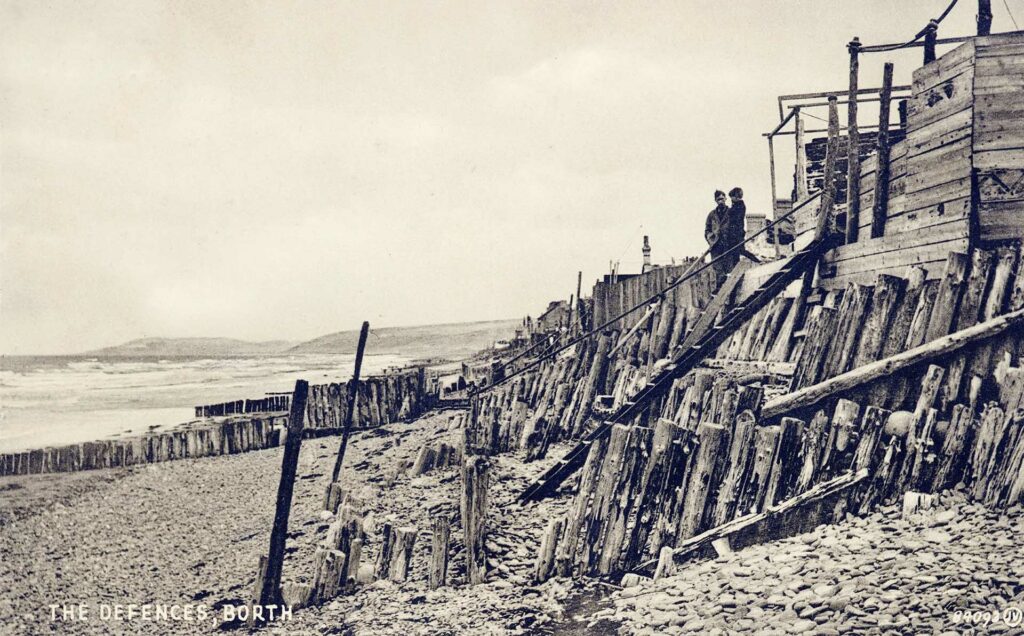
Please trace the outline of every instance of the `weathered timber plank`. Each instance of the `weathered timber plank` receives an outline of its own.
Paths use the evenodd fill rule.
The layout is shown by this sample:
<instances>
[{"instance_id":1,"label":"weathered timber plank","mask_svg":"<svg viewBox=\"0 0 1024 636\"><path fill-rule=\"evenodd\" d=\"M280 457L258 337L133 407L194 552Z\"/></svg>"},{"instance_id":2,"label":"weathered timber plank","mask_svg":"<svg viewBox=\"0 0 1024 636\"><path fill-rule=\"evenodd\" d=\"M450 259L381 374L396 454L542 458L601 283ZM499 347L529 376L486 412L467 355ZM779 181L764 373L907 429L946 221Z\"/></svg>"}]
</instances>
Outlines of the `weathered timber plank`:
<instances>
[{"instance_id":1,"label":"weathered timber plank","mask_svg":"<svg viewBox=\"0 0 1024 636\"><path fill-rule=\"evenodd\" d=\"M965 330L953 333L915 348L855 369L815 385L776 398L766 403L762 410L763 420L779 416L797 409L812 406L829 396L840 395L845 391L918 364L924 363L968 345L999 335L1024 321L1024 309L1019 309L992 320L981 323Z\"/></svg>"}]
</instances>

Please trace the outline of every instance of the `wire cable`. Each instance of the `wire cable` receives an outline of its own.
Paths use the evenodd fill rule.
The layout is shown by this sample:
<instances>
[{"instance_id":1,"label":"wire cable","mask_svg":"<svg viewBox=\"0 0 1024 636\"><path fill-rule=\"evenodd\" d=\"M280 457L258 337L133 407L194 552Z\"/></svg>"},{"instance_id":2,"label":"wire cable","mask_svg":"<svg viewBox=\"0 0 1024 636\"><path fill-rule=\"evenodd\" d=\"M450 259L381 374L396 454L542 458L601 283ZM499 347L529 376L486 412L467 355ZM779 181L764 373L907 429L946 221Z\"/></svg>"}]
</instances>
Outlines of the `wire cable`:
<instances>
[{"instance_id":1,"label":"wire cable","mask_svg":"<svg viewBox=\"0 0 1024 636\"><path fill-rule=\"evenodd\" d=\"M873 47L872 52L885 52L903 49L912 45L923 37L933 25L938 26L950 12L957 3L958 0L951 0L950 3L938 18L929 22L929 24L922 29L910 40L902 44L885 46L886 47Z\"/></svg>"},{"instance_id":2,"label":"wire cable","mask_svg":"<svg viewBox=\"0 0 1024 636\"><path fill-rule=\"evenodd\" d=\"M1019 27L1011 10L1008 4L1007 0L1003 0L1003 3L1008 13L1013 24L1014 24L1015 30L1019 30Z\"/></svg>"}]
</instances>

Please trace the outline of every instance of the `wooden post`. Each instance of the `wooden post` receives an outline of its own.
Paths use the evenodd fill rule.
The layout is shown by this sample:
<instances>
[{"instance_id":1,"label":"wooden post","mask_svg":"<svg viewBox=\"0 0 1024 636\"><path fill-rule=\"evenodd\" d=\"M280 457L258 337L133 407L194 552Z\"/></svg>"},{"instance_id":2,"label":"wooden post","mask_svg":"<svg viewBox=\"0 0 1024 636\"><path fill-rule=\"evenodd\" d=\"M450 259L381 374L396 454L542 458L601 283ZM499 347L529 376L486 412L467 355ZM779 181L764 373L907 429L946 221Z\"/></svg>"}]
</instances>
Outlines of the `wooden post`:
<instances>
[{"instance_id":1,"label":"wooden post","mask_svg":"<svg viewBox=\"0 0 1024 636\"><path fill-rule=\"evenodd\" d=\"M429 589L435 589L447 584L448 557L450 538L450 522L447 516L442 514L434 517L432 531L432 546L429 573Z\"/></svg>"},{"instance_id":2,"label":"wooden post","mask_svg":"<svg viewBox=\"0 0 1024 636\"><path fill-rule=\"evenodd\" d=\"M341 592L345 584L344 565L347 559L347 555L341 551L322 546L317 548L314 557L314 581L312 587L312 597L317 602L324 602L338 596Z\"/></svg>"},{"instance_id":3,"label":"wooden post","mask_svg":"<svg viewBox=\"0 0 1024 636\"><path fill-rule=\"evenodd\" d=\"M705 513L706 504L716 496L727 460L726 453L728 447L730 432L719 424L702 424L697 433L698 446L694 456L692 467L688 478L676 536L677 541L689 538L699 533L704 526L704 521L712 515Z\"/></svg>"},{"instance_id":4,"label":"wooden post","mask_svg":"<svg viewBox=\"0 0 1024 636\"><path fill-rule=\"evenodd\" d=\"M378 578L390 580L396 582L404 582L407 578L411 562L412 551L417 534L416 527L396 527L389 523L384 523L382 530L382 544L381 551L378 556L376 571Z\"/></svg>"},{"instance_id":5,"label":"wooden post","mask_svg":"<svg viewBox=\"0 0 1024 636\"><path fill-rule=\"evenodd\" d=\"M770 166L771 193L772 199L771 204L771 208L774 212L777 198L776 176L775 165L775 160L773 140L773 136L769 136L768 139Z\"/></svg>"},{"instance_id":6,"label":"wooden post","mask_svg":"<svg viewBox=\"0 0 1024 636\"><path fill-rule=\"evenodd\" d=\"M831 221L836 192L835 179L835 170L839 146L838 145L839 129L837 99L836 95L829 95L828 100L829 115L828 122L828 140L826 148L822 194L819 203L819 209L817 223L815 231L815 240L826 239L830 231L829 225ZM800 292L794 303L794 325L793 332L803 329L806 316L807 299L810 294L813 283L814 269L809 269L804 275Z\"/></svg>"},{"instance_id":7,"label":"wooden post","mask_svg":"<svg viewBox=\"0 0 1024 636\"><path fill-rule=\"evenodd\" d=\"M364 352L369 328L369 321L364 321L361 329L357 348L353 378L349 384L347 394L348 398L341 440L332 475L331 484L337 483L340 475L346 450L353 419L353 413L358 404L357 397L361 367Z\"/></svg>"},{"instance_id":8,"label":"wooden post","mask_svg":"<svg viewBox=\"0 0 1024 636\"><path fill-rule=\"evenodd\" d=\"M461 516L464 533L464 542L467 561L467 579L470 584L482 583L486 575L486 551L485 547L486 519L489 478L489 462L485 457L475 456L467 456L462 471L462 480L463 488L461 502Z\"/></svg>"},{"instance_id":9,"label":"wooden post","mask_svg":"<svg viewBox=\"0 0 1024 636\"><path fill-rule=\"evenodd\" d=\"M576 290L576 303L578 307L577 312L577 320L580 324L580 331L582 334L583 328L583 324L581 310L582 307L581 302L581 295L582 271L578 271L577 285ZM570 334L572 330L572 325L570 325Z\"/></svg>"},{"instance_id":10,"label":"wooden post","mask_svg":"<svg viewBox=\"0 0 1024 636\"><path fill-rule=\"evenodd\" d=\"M928 64L932 62L936 59L936 44L938 27L938 23L933 19L926 28L924 47L924 64Z\"/></svg>"},{"instance_id":11,"label":"wooden post","mask_svg":"<svg viewBox=\"0 0 1024 636\"><path fill-rule=\"evenodd\" d=\"M266 567L266 574L263 578L259 598L259 605L281 605L280 586L288 523L299 454L301 445L308 386L306 380L297 380L292 398L277 498L275 515Z\"/></svg>"},{"instance_id":12,"label":"wooden post","mask_svg":"<svg viewBox=\"0 0 1024 636\"><path fill-rule=\"evenodd\" d=\"M542 583L550 577L554 570L556 553L559 539L562 534L565 524L565 517L560 517L551 520L542 537L541 545L536 559L534 577L535 582Z\"/></svg>"},{"instance_id":13,"label":"wooden post","mask_svg":"<svg viewBox=\"0 0 1024 636\"><path fill-rule=\"evenodd\" d=\"M977 27L977 36L985 36L990 34L991 27L993 16L991 6L991 0L979 0L978 4Z\"/></svg>"},{"instance_id":14,"label":"wooden post","mask_svg":"<svg viewBox=\"0 0 1024 636\"><path fill-rule=\"evenodd\" d=\"M882 88L880 95L880 105L879 126L877 135L876 178L872 214L871 237L874 238L883 236L888 212L889 195L890 163L889 122L893 72L893 64L888 62L884 64Z\"/></svg>"},{"instance_id":15,"label":"wooden post","mask_svg":"<svg viewBox=\"0 0 1024 636\"><path fill-rule=\"evenodd\" d=\"M795 187L796 193L794 205L806 199L808 195L806 169L806 151L804 143L804 134L805 126L799 108L795 108L795 121L796 131L795 135L796 177L796 183Z\"/></svg>"},{"instance_id":16,"label":"wooden post","mask_svg":"<svg viewBox=\"0 0 1024 636\"><path fill-rule=\"evenodd\" d=\"M826 238L834 207L836 192L836 166L839 148L839 128L837 99L836 95L829 95L828 100L829 115L828 128L828 138L824 170L823 192L820 202L818 220L816 228L815 239L821 239Z\"/></svg>"},{"instance_id":17,"label":"wooden post","mask_svg":"<svg viewBox=\"0 0 1024 636\"><path fill-rule=\"evenodd\" d=\"M847 136L848 151L847 156L847 226L846 231L847 243L854 243L858 240L859 230L860 202L860 180L861 174L859 152L859 132L857 120L858 102L858 85L860 41L856 37L847 45L850 57Z\"/></svg>"},{"instance_id":18,"label":"wooden post","mask_svg":"<svg viewBox=\"0 0 1024 636\"><path fill-rule=\"evenodd\" d=\"M663 546L660 551L657 564L654 575L654 580L658 580L667 576L671 576L675 573L674 554L673 549L668 546Z\"/></svg>"}]
</instances>

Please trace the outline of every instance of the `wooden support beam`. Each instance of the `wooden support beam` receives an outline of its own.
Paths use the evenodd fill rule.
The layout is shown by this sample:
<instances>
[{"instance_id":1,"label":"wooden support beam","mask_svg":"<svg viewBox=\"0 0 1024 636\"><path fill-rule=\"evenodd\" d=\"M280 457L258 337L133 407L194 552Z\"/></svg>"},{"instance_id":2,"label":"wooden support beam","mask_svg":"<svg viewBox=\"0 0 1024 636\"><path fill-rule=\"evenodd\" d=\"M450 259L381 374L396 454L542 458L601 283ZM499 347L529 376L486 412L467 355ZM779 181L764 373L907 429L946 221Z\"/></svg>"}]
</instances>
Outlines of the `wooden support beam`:
<instances>
[{"instance_id":1,"label":"wooden support beam","mask_svg":"<svg viewBox=\"0 0 1024 636\"><path fill-rule=\"evenodd\" d=\"M348 385L348 401L342 433L342 437L332 474L332 483L337 482L340 476L353 419L353 413L357 406L357 395L359 386L361 366L369 328L369 321L364 321L361 328L356 354L353 378Z\"/></svg>"},{"instance_id":2,"label":"wooden support beam","mask_svg":"<svg viewBox=\"0 0 1024 636\"><path fill-rule=\"evenodd\" d=\"M861 46L859 39L855 37L847 46L850 57L849 79L847 137L847 220L846 235L848 244L857 242L859 231L860 205L860 184L861 176L859 152L860 148L860 139L857 120L858 106L857 100L859 65L859 53Z\"/></svg>"},{"instance_id":3,"label":"wooden support beam","mask_svg":"<svg viewBox=\"0 0 1024 636\"><path fill-rule=\"evenodd\" d=\"M979 0L978 4L977 25L977 36L985 36L990 34L993 16L991 5L991 0Z\"/></svg>"},{"instance_id":4,"label":"wooden support beam","mask_svg":"<svg viewBox=\"0 0 1024 636\"><path fill-rule=\"evenodd\" d=\"M417 533L416 527L396 527L389 523L384 523L382 531L382 545L376 565L377 578L390 580L396 582L403 582L407 579L411 561L411 556Z\"/></svg>"},{"instance_id":5,"label":"wooden support beam","mask_svg":"<svg viewBox=\"0 0 1024 636\"><path fill-rule=\"evenodd\" d=\"M826 149L823 184L814 239L822 241L829 233L836 192L835 177L839 138L839 132L838 113L835 95L829 95L829 106L828 127L829 133ZM807 301L813 286L814 270L810 269L804 274L800 292L794 304L794 334L804 328Z\"/></svg>"},{"instance_id":6,"label":"wooden support beam","mask_svg":"<svg viewBox=\"0 0 1024 636\"><path fill-rule=\"evenodd\" d=\"M577 284L575 298L576 296L576 304L578 305L577 312L577 322L579 322L581 327L580 331L583 331L582 315L581 310L582 308L581 297L582 271L578 271ZM571 334L573 325L570 323L570 332Z\"/></svg>"},{"instance_id":7,"label":"wooden support beam","mask_svg":"<svg viewBox=\"0 0 1024 636\"><path fill-rule=\"evenodd\" d=\"M938 24L936 20L932 20L926 28L924 44L924 58L923 63L926 65L936 60L936 51Z\"/></svg>"},{"instance_id":8,"label":"wooden support beam","mask_svg":"<svg viewBox=\"0 0 1024 636\"><path fill-rule=\"evenodd\" d=\"M270 539L269 553L259 595L259 605L281 605L280 587L288 524L298 460L300 451L308 391L308 383L304 380L297 380L292 398L288 424L275 512L275 517Z\"/></svg>"},{"instance_id":9,"label":"wooden support beam","mask_svg":"<svg viewBox=\"0 0 1024 636\"><path fill-rule=\"evenodd\" d=\"M960 331L956 332L906 351L855 369L817 384L784 395L767 402L762 410L762 420L786 414L800 408L810 407L829 397L834 396L877 379L891 375L906 368L929 361L969 345L1003 333L1008 329L1024 322L1024 308Z\"/></svg>"},{"instance_id":10,"label":"wooden support beam","mask_svg":"<svg viewBox=\"0 0 1024 636\"><path fill-rule=\"evenodd\" d=\"M485 545L490 463L485 457L475 456L467 456L462 469L462 479L461 516L464 533L464 542L467 561L466 570L468 583L475 584L482 583L486 576L486 552Z\"/></svg>"},{"instance_id":11,"label":"wooden support beam","mask_svg":"<svg viewBox=\"0 0 1024 636\"><path fill-rule=\"evenodd\" d=\"M815 239L820 240L825 238L831 222L836 193L836 185L835 180L839 146L839 130L838 113L835 95L829 97L828 136L824 169L823 193L820 201L817 224L815 232Z\"/></svg>"},{"instance_id":12,"label":"wooden support beam","mask_svg":"<svg viewBox=\"0 0 1024 636\"><path fill-rule=\"evenodd\" d=\"M888 62L884 64L883 75L883 83L881 95L876 157L877 165L872 213L871 238L883 237L888 211L890 171L890 146L888 130L889 125L893 70L893 64Z\"/></svg>"},{"instance_id":13,"label":"wooden support beam","mask_svg":"<svg viewBox=\"0 0 1024 636\"><path fill-rule=\"evenodd\" d=\"M805 125L799 108L792 109L796 114L796 132L795 136L796 168L795 178L796 182L795 187L796 194L795 201L801 201L806 199L808 195L806 164L806 152L804 136L805 134Z\"/></svg>"},{"instance_id":14,"label":"wooden support beam","mask_svg":"<svg viewBox=\"0 0 1024 636\"><path fill-rule=\"evenodd\" d=\"M863 46L861 52L863 53L892 52L894 44L891 43L887 44ZM946 38L935 39L934 45L957 44L970 40L975 36L958 36ZM923 41L917 41L898 44L902 48L912 48L928 46L927 40Z\"/></svg>"}]
</instances>

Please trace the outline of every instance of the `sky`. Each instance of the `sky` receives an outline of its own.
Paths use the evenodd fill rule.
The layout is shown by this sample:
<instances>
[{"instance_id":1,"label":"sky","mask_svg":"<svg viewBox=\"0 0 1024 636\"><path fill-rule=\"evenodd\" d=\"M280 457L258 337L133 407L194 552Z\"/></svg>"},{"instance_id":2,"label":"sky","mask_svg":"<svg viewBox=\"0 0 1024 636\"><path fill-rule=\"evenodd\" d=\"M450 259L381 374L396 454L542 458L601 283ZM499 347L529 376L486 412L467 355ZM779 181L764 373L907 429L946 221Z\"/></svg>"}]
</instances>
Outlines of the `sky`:
<instances>
[{"instance_id":1,"label":"sky","mask_svg":"<svg viewBox=\"0 0 1024 636\"><path fill-rule=\"evenodd\" d=\"M513 318L539 314L551 299L570 297L580 270L587 290L618 259L623 273L640 269L642 235L650 235L655 263L703 251L702 226L715 189L742 185L751 214L770 209L767 145L761 135L778 123L777 94L844 89L848 78L846 42L856 35L866 44L905 41L944 9L948 0L763 0L647 2L214 2L1 0L0 5L0 354L74 353L144 337L220 336L252 340L304 340L370 323L375 327ZM922 54L915 50L864 57L861 86L878 86L883 61L895 62L897 83L907 83ZM972 34L976 3L962 0L943 24L939 36ZM1006 6L994 1L994 32L1013 30ZM1024 0L1008 0L1008 7L1024 22Z\"/></svg>"}]
</instances>

